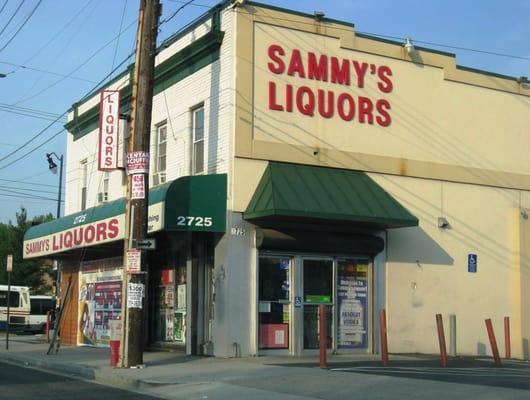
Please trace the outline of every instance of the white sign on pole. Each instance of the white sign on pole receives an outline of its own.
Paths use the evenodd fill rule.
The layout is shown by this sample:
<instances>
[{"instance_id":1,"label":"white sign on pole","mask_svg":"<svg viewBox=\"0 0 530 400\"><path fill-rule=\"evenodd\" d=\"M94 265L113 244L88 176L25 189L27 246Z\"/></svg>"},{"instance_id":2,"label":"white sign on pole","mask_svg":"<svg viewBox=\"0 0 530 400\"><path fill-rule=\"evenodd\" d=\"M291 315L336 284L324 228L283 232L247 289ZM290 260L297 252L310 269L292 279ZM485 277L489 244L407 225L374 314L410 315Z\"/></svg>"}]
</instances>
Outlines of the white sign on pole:
<instances>
[{"instance_id":1,"label":"white sign on pole","mask_svg":"<svg viewBox=\"0 0 530 400\"><path fill-rule=\"evenodd\" d=\"M7 272L12 272L12 269L13 257L10 253L10 255L7 255L7 264L6 266Z\"/></svg>"},{"instance_id":2,"label":"white sign on pole","mask_svg":"<svg viewBox=\"0 0 530 400\"><path fill-rule=\"evenodd\" d=\"M144 199L145 197L145 175L143 174L133 174L132 177L131 195L131 199Z\"/></svg>"},{"instance_id":3,"label":"white sign on pole","mask_svg":"<svg viewBox=\"0 0 530 400\"><path fill-rule=\"evenodd\" d=\"M102 90L100 94L100 117L99 140L98 163L98 170L106 171L118 169L118 153L119 131L119 120L120 98L118 90Z\"/></svg>"},{"instance_id":4,"label":"white sign on pole","mask_svg":"<svg viewBox=\"0 0 530 400\"><path fill-rule=\"evenodd\" d=\"M141 251L137 249L128 249L126 252L126 268L127 272L133 274L142 272L141 271Z\"/></svg>"},{"instance_id":5,"label":"white sign on pole","mask_svg":"<svg viewBox=\"0 0 530 400\"><path fill-rule=\"evenodd\" d=\"M145 151L135 151L127 154L126 161L126 169L128 175L137 174L149 174L149 153Z\"/></svg>"},{"instance_id":6,"label":"white sign on pole","mask_svg":"<svg viewBox=\"0 0 530 400\"><path fill-rule=\"evenodd\" d=\"M144 284L140 283L135 283L129 282L128 286L127 299L127 308L137 308L142 309L142 300L144 296Z\"/></svg>"}]
</instances>

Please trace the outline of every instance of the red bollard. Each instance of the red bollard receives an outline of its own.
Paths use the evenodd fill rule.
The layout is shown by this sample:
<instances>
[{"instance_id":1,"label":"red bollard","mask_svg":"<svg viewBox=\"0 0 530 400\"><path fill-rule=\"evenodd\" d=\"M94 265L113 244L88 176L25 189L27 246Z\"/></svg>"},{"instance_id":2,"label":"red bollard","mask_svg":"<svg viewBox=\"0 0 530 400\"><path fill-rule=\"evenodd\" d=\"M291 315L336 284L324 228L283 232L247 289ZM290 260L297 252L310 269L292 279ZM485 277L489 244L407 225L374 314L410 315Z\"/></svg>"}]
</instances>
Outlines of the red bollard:
<instances>
[{"instance_id":1,"label":"red bollard","mask_svg":"<svg viewBox=\"0 0 530 400\"><path fill-rule=\"evenodd\" d=\"M445 337L443 325L442 315L440 314L436 314L436 319L438 335L440 351L441 361L441 367L446 368L448 364Z\"/></svg>"},{"instance_id":2,"label":"red bollard","mask_svg":"<svg viewBox=\"0 0 530 400\"><path fill-rule=\"evenodd\" d=\"M510 332L510 328L509 317L504 317L504 323L505 343L505 356L506 360L511 358L511 353Z\"/></svg>"},{"instance_id":3,"label":"red bollard","mask_svg":"<svg viewBox=\"0 0 530 400\"><path fill-rule=\"evenodd\" d=\"M501 366L501 362L499 354L492 324L491 319L486 319L485 322L493 355L495 362L496 366L500 367Z\"/></svg>"},{"instance_id":4,"label":"red bollard","mask_svg":"<svg viewBox=\"0 0 530 400\"><path fill-rule=\"evenodd\" d=\"M381 309L379 314L380 318L380 325L381 347L381 352L382 362L384 367L388 367L389 361L388 351L387 336L386 309Z\"/></svg>"},{"instance_id":5,"label":"red bollard","mask_svg":"<svg viewBox=\"0 0 530 400\"><path fill-rule=\"evenodd\" d=\"M321 304L319 307L319 328L320 336L319 340L320 356L320 368L327 368L327 343L326 320L326 312L325 305Z\"/></svg>"}]
</instances>

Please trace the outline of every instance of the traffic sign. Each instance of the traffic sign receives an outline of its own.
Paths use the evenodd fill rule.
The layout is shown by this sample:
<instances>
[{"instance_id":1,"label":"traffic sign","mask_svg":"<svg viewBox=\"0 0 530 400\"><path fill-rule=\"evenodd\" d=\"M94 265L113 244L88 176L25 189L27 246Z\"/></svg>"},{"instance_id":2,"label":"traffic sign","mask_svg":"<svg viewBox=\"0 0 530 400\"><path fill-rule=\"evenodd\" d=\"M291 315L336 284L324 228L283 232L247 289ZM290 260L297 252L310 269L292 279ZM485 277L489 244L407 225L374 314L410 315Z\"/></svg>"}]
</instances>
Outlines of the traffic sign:
<instances>
[{"instance_id":1,"label":"traffic sign","mask_svg":"<svg viewBox=\"0 0 530 400\"><path fill-rule=\"evenodd\" d=\"M137 249L146 250L155 250L156 248L156 240L154 239L144 239L140 240L137 240L136 243L136 247Z\"/></svg>"}]
</instances>

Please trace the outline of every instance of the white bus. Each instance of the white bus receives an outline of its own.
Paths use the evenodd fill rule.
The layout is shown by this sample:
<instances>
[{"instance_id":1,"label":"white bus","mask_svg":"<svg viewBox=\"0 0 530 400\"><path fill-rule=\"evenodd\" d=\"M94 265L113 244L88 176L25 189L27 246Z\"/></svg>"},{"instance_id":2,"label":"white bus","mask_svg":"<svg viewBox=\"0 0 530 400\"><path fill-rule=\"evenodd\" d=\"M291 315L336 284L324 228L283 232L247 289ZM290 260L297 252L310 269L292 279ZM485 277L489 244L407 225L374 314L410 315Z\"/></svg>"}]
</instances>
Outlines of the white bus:
<instances>
[{"instance_id":1,"label":"white bus","mask_svg":"<svg viewBox=\"0 0 530 400\"><path fill-rule=\"evenodd\" d=\"M29 288L22 286L15 286L11 285L9 304L10 302L10 330L17 331L26 329L29 323L30 305ZM6 330L7 326L7 305L8 285L0 285L0 330Z\"/></svg>"},{"instance_id":2,"label":"white bus","mask_svg":"<svg viewBox=\"0 0 530 400\"><path fill-rule=\"evenodd\" d=\"M55 310L55 306L56 302L54 297L50 296L42 295L30 295L30 307L29 326L27 330L31 332L35 332L44 333L46 325L48 312Z\"/></svg>"}]
</instances>

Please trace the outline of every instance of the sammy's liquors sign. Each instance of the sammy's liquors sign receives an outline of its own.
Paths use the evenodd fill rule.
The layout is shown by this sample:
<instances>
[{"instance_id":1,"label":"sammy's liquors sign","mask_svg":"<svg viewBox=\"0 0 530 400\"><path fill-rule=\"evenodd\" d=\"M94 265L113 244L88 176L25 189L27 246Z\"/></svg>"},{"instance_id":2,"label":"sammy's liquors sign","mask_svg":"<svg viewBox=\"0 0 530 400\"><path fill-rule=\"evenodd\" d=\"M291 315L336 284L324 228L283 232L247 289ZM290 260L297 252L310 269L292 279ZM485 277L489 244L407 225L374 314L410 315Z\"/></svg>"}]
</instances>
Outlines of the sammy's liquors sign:
<instances>
[{"instance_id":1,"label":"sammy's liquors sign","mask_svg":"<svg viewBox=\"0 0 530 400\"><path fill-rule=\"evenodd\" d=\"M78 248L92 246L125 238L124 221L124 213L117 216L85 224L74 225L72 228L37 238L24 241L24 258L31 258L70 250Z\"/></svg>"}]
</instances>

